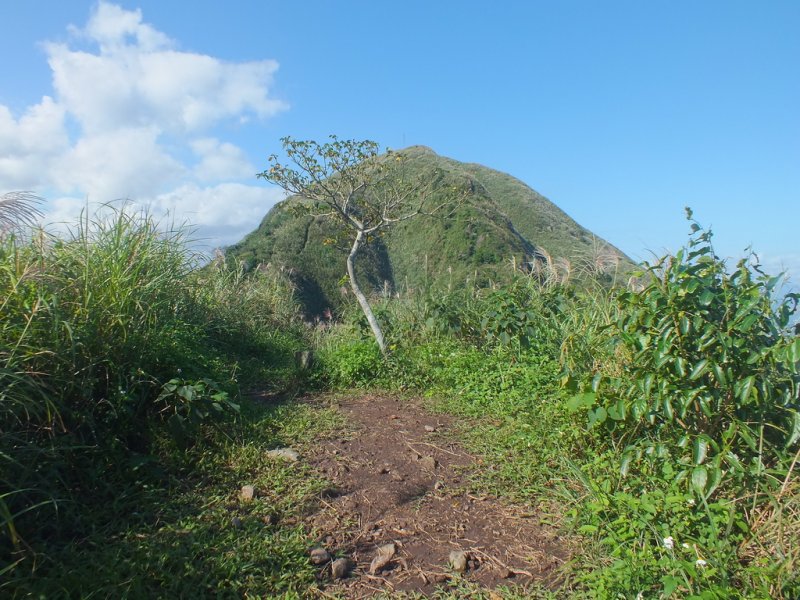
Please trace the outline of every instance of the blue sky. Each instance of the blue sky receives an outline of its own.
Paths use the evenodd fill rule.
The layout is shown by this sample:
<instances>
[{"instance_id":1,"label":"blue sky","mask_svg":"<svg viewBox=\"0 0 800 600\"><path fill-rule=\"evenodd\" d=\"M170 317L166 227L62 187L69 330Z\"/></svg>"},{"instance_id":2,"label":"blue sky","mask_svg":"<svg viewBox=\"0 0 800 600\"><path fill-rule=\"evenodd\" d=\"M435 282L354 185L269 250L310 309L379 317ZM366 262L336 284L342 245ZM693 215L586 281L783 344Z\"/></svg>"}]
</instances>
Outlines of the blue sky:
<instances>
[{"instance_id":1,"label":"blue sky","mask_svg":"<svg viewBox=\"0 0 800 600\"><path fill-rule=\"evenodd\" d=\"M713 227L718 254L739 258L750 244L773 272L784 266L800 279L797 209L800 195L800 2L698 1L429 2L331 1L282 2L229 0L185 3L144 0L113 2L30 0L0 4L0 191L31 188L48 198L51 220L67 219L89 200L98 202L123 197L193 220L210 245L232 243L252 229L281 194L255 178L283 136L371 138L392 149L421 143L444 155L509 172L552 200L572 217L638 260L682 246L687 237L682 207L691 205L699 222Z\"/></svg>"}]
</instances>

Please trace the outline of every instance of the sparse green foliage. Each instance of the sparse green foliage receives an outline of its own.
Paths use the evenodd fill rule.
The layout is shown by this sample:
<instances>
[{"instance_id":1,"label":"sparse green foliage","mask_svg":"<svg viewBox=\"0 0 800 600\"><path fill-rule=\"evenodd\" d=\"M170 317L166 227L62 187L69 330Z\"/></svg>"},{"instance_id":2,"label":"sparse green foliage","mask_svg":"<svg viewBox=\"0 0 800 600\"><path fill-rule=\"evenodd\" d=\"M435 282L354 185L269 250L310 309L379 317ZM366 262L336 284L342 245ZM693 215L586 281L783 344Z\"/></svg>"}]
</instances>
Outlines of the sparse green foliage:
<instances>
[{"instance_id":1,"label":"sparse green foliage","mask_svg":"<svg viewBox=\"0 0 800 600\"><path fill-rule=\"evenodd\" d=\"M160 408L159 413L167 422L174 439L180 446L185 448L191 443L201 425L223 419L227 414L239 414L239 405L231 401L227 392L221 390L215 382L206 379L194 381L188 381L175 377L163 385L161 392L156 399L156 404Z\"/></svg>"},{"instance_id":2,"label":"sparse green foliage","mask_svg":"<svg viewBox=\"0 0 800 600\"><path fill-rule=\"evenodd\" d=\"M341 229L331 243L335 243L340 236L347 241L350 248L346 262L347 273L351 289L367 319L381 353L386 354L387 350L382 329L375 316L369 301L362 291L356 276L355 261L362 249L391 226L426 213L431 214L453 202L454 198L447 198L437 205L431 205L432 192L434 179L408 179L403 172L404 155L390 152L383 159L378 159L379 145L372 141L341 140L331 135L331 141L323 144L312 141L299 141L286 137L282 139L284 150L293 166L282 164L274 154L269 159L271 167L259 176L310 202L310 207L296 205L298 209L307 208L318 218L333 219Z\"/></svg>"}]
</instances>

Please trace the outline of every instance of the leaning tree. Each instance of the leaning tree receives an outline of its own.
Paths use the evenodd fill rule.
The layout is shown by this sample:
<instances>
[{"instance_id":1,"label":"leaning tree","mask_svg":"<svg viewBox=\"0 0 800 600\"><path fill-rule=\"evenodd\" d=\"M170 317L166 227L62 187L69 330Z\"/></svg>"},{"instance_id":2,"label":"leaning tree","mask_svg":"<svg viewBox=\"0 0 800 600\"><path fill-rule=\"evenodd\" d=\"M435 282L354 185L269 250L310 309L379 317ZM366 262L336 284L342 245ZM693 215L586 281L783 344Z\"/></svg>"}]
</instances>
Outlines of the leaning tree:
<instances>
[{"instance_id":1,"label":"leaning tree","mask_svg":"<svg viewBox=\"0 0 800 600\"><path fill-rule=\"evenodd\" d=\"M315 218L335 220L341 225L350 249L345 263L350 286L367 320L382 354L386 354L386 345L382 331L368 300L358 284L355 271L355 262L360 250L394 224L422 215L437 213L445 207L455 205L459 198L455 187L449 187L443 195L435 173L412 176L407 168L408 156L402 152L379 153L379 145L373 141L342 140L330 135L330 142L302 141L286 137L281 139L288 162L284 165L275 154L269 157L270 167L257 176L280 186L288 192L306 200L305 206Z\"/></svg>"}]
</instances>

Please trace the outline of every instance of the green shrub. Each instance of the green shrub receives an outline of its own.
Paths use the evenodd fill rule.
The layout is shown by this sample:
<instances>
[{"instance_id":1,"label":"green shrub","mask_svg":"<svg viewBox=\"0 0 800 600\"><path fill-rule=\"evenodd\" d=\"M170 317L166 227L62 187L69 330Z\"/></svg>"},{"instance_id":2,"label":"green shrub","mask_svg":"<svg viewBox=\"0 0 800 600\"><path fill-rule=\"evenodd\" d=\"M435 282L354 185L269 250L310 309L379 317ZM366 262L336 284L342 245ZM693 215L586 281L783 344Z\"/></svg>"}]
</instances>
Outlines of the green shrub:
<instances>
[{"instance_id":1,"label":"green shrub","mask_svg":"<svg viewBox=\"0 0 800 600\"><path fill-rule=\"evenodd\" d=\"M317 363L317 371L322 379L329 385L335 388L354 387L366 387L378 383L386 371L386 363L378 347L374 341L360 340L355 340L341 343L320 352Z\"/></svg>"},{"instance_id":2,"label":"green shrub","mask_svg":"<svg viewBox=\"0 0 800 600\"><path fill-rule=\"evenodd\" d=\"M589 425L602 425L629 446L624 463L651 453L662 457L671 452L685 468L680 472L704 499L712 494L726 472L732 477L761 476L800 440L800 417L798 399L800 388L800 340L788 327L799 297L792 293L777 301L772 296L780 277L770 277L743 258L731 273L713 251L710 233L692 221L692 237L687 248L647 269L650 282L643 291L620 294L621 316L616 325L616 342L631 356L624 375L606 376L601 372L594 377L590 391L573 398L572 407L588 406Z\"/></svg>"},{"instance_id":3,"label":"green shrub","mask_svg":"<svg viewBox=\"0 0 800 600\"><path fill-rule=\"evenodd\" d=\"M798 401L800 341L790 325L799 298L794 293L776 300L773 294L780 279L764 274L757 263L744 258L731 271L713 252L710 233L693 221L688 247L646 269L644 289L618 295L618 320L607 328L612 347L604 352L618 359L609 368L598 364L582 383L583 389L566 404L571 411L586 411L594 445L602 450L594 460L574 467L589 497L573 510L583 533L594 536L607 554L601 568L594 564L580 576L597 597L606 598L620 593L701 598L767 597L795 598L800 584L795 573L797 535L783 533L800 528L795 467L800 426Z\"/></svg>"}]
</instances>

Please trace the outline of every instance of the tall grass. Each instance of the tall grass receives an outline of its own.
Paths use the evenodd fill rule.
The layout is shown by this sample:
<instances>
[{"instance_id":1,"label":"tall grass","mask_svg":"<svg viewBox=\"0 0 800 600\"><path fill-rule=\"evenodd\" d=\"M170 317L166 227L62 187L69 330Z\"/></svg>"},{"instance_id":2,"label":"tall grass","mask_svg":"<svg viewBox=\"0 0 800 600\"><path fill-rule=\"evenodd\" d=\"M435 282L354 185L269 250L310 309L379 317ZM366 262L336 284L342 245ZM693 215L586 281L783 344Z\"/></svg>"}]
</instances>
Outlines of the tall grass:
<instances>
[{"instance_id":1,"label":"tall grass","mask_svg":"<svg viewBox=\"0 0 800 600\"><path fill-rule=\"evenodd\" d=\"M163 452L175 420L235 416L235 404L226 400L239 392L237 356L262 352L261 376L271 361L289 365L300 335L291 326L298 318L290 286L278 277L245 276L241 270L218 266L200 269L202 257L189 250L189 228L164 226L146 213L113 208L104 218L85 215L65 235L56 236L40 231L27 238L11 235L0 236L0 510L0 572L35 555L47 537L68 538L93 527L90 505L126 495L142 478L155 477L148 485L157 485ZM204 436L202 427L192 429L193 435Z\"/></svg>"}]
</instances>

